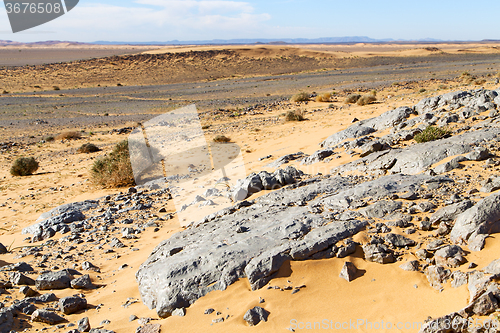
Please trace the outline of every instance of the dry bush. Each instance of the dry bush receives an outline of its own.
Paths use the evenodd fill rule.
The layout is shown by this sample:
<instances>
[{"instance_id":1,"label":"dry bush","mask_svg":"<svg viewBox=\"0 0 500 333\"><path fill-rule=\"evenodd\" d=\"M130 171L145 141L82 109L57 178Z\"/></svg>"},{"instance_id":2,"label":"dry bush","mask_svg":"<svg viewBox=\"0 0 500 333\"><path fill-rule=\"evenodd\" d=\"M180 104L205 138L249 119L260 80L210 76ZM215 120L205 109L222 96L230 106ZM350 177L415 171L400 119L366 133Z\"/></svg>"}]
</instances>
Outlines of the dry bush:
<instances>
[{"instance_id":1,"label":"dry bush","mask_svg":"<svg viewBox=\"0 0 500 333\"><path fill-rule=\"evenodd\" d=\"M432 141L440 139L450 135L452 133L448 130L432 126L429 126L419 134L415 135L414 140L418 143L420 143Z\"/></svg>"},{"instance_id":2,"label":"dry bush","mask_svg":"<svg viewBox=\"0 0 500 333\"><path fill-rule=\"evenodd\" d=\"M474 81L474 84L477 85L482 85L487 81L484 79L478 79Z\"/></svg>"},{"instance_id":3,"label":"dry bush","mask_svg":"<svg viewBox=\"0 0 500 333\"><path fill-rule=\"evenodd\" d=\"M77 152L80 153L88 153L97 152L101 150L95 145L91 143L85 143L77 149Z\"/></svg>"},{"instance_id":4,"label":"dry bush","mask_svg":"<svg viewBox=\"0 0 500 333\"><path fill-rule=\"evenodd\" d=\"M97 184L104 187L114 187L131 186L135 184L130 158L127 140L123 140L116 145L108 156L101 157L95 161L91 169L91 173L92 181Z\"/></svg>"},{"instance_id":5,"label":"dry bush","mask_svg":"<svg viewBox=\"0 0 500 333\"><path fill-rule=\"evenodd\" d=\"M213 138L213 141L217 143L226 143L231 142L231 140L230 138L223 135L217 135L217 136Z\"/></svg>"},{"instance_id":6,"label":"dry bush","mask_svg":"<svg viewBox=\"0 0 500 333\"><path fill-rule=\"evenodd\" d=\"M291 111L288 111L285 115L285 120L288 121L302 121L305 119L304 116L304 112L301 110L295 110Z\"/></svg>"},{"instance_id":7,"label":"dry bush","mask_svg":"<svg viewBox=\"0 0 500 333\"><path fill-rule=\"evenodd\" d=\"M32 157L18 157L14 162L10 170L11 175L16 176L26 176L31 175L38 169L39 165L37 161Z\"/></svg>"},{"instance_id":8,"label":"dry bush","mask_svg":"<svg viewBox=\"0 0 500 333\"><path fill-rule=\"evenodd\" d=\"M357 102L361 97L361 95L357 94L350 94L347 98L346 97L345 104L353 104Z\"/></svg>"},{"instance_id":9,"label":"dry bush","mask_svg":"<svg viewBox=\"0 0 500 333\"><path fill-rule=\"evenodd\" d=\"M44 137L43 141L44 140L47 142L51 142L55 140L54 136L51 135Z\"/></svg>"},{"instance_id":10,"label":"dry bush","mask_svg":"<svg viewBox=\"0 0 500 333\"><path fill-rule=\"evenodd\" d=\"M377 99L375 96L371 95L367 95L360 97L357 102L358 105L362 106L370 104L376 101Z\"/></svg>"},{"instance_id":11,"label":"dry bush","mask_svg":"<svg viewBox=\"0 0 500 333\"><path fill-rule=\"evenodd\" d=\"M309 101L310 95L308 93L302 92L303 93L299 93L292 96L290 101L293 102L298 102Z\"/></svg>"},{"instance_id":12,"label":"dry bush","mask_svg":"<svg viewBox=\"0 0 500 333\"><path fill-rule=\"evenodd\" d=\"M467 72L463 72L460 77L463 83L468 84L474 83L473 82L477 79L469 73Z\"/></svg>"},{"instance_id":13,"label":"dry bush","mask_svg":"<svg viewBox=\"0 0 500 333\"><path fill-rule=\"evenodd\" d=\"M60 89L60 87L58 86L53 86L53 90L55 91L59 91Z\"/></svg>"},{"instance_id":14,"label":"dry bush","mask_svg":"<svg viewBox=\"0 0 500 333\"><path fill-rule=\"evenodd\" d=\"M319 102L330 102L331 100L332 94L330 93L323 93L325 94L321 94L316 97L316 101Z\"/></svg>"},{"instance_id":15,"label":"dry bush","mask_svg":"<svg viewBox=\"0 0 500 333\"><path fill-rule=\"evenodd\" d=\"M427 91L426 90L425 88L420 88L419 91L419 93L423 93Z\"/></svg>"},{"instance_id":16,"label":"dry bush","mask_svg":"<svg viewBox=\"0 0 500 333\"><path fill-rule=\"evenodd\" d=\"M73 131L69 131L60 134L55 138L58 140L65 140L76 139L80 139L81 137L81 132Z\"/></svg>"}]
</instances>

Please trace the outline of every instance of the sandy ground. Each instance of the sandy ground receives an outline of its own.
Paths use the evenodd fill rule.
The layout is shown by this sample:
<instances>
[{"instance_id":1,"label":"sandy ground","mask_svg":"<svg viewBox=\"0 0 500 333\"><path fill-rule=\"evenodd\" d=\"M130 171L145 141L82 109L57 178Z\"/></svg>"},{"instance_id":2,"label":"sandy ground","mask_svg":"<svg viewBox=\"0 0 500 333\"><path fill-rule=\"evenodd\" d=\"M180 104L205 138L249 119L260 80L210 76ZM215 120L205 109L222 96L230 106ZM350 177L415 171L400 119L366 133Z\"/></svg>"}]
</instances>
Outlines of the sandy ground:
<instances>
[{"instance_id":1,"label":"sandy ground","mask_svg":"<svg viewBox=\"0 0 500 333\"><path fill-rule=\"evenodd\" d=\"M468 294L466 286L454 289L448 287L441 293L431 288L423 274L403 271L398 267L401 263L382 265L366 262L359 251L346 259L332 259L288 263L283 266L278 277L271 281L271 285L281 287L307 285L297 294L277 289L264 289L252 292L247 281L242 279L224 291L213 292L199 300L187 310L187 316L152 321L161 324L164 332L233 332L240 331L271 332L284 331L289 327L298 329L315 323L330 327L351 321L360 326L349 331L376 332L376 325L406 323L413 327L395 332L416 332L420 323L429 316L436 317L446 314L465 306ZM32 224L41 213L63 203L95 198L120 190L101 190L89 182L89 168L95 158L109 151L114 143L126 137L122 135L109 134L104 130L79 140L49 143L20 147L1 154L0 204L5 203L0 209L0 242L13 248L27 244L20 232L22 228ZM269 160L258 161L260 157L272 154L275 158L285 154L300 151L311 153L318 149L318 143L333 133L348 127L354 117L361 119L376 116L399 105L412 105L425 96L438 94L439 86L427 86L425 94L409 93L395 86L378 92L379 103L363 107L357 106L346 108L341 100L330 103L311 102L302 106L307 120L302 122L283 122L283 110L271 110L269 114L239 117L239 123L251 122L252 117L277 118L276 122L257 128L249 125L245 131L231 130L230 126L225 133L242 148L247 173L264 169ZM108 319L112 322L104 327L119 332L133 332L138 324L129 322L129 315L157 318L156 313L138 302L123 308L128 298L140 299L134 275L136 270L158 243L179 229L178 221L174 219L164 226L160 233L146 232L135 246L140 251L132 251L128 248L119 250L113 256L93 257L93 263L101 268L101 273L91 273L92 280L100 288L84 292L91 306L103 305L98 309L94 308L82 313L70 316L72 323L87 315L95 328L102 320ZM7 172L13 157L19 155L37 155L42 165L35 175L28 177L13 177ZM269 321L251 329L243 322L243 315L246 310L259 304L259 298L265 299L264 306L272 314ZM482 268L498 256L499 237L490 237L486 249L469 257ZM351 260L363 273L350 284L337 276L345 260ZM348 162L351 158L343 157L327 164L322 163L301 169L310 174L327 173L333 166ZM85 142L94 142L103 148L104 152L88 154L76 154L75 149ZM213 120L202 116L202 120L214 128L234 119ZM0 265L16 262L15 252L1 257ZM204 315L206 308L213 308L222 315ZM72 295L74 290L57 291L57 297ZM213 324L211 320L222 316L227 319L222 323ZM458 90L462 83L456 82L447 90ZM341 111L327 108L329 104L345 108ZM45 325L33 324L30 331ZM486 82L486 88L493 88L492 82ZM118 269L122 264L128 264L128 268ZM207 140L215 135L208 132ZM357 238L367 237L362 232ZM27 262L33 257L24 257Z\"/></svg>"}]
</instances>

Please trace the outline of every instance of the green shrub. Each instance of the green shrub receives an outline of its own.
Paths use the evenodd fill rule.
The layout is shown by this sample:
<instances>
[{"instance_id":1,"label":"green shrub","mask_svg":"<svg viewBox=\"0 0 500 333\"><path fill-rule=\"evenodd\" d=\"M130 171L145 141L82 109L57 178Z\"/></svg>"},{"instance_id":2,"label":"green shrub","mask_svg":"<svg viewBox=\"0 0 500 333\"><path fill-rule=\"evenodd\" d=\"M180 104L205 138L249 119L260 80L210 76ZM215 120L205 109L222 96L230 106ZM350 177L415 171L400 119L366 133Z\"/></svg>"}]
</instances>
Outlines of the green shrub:
<instances>
[{"instance_id":1,"label":"green shrub","mask_svg":"<svg viewBox=\"0 0 500 333\"><path fill-rule=\"evenodd\" d=\"M420 143L432 141L440 139L450 135L452 133L448 130L432 126L429 126L423 131L415 136L414 139L417 143Z\"/></svg>"},{"instance_id":2,"label":"green shrub","mask_svg":"<svg viewBox=\"0 0 500 333\"><path fill-rule=\"evenodd\" d=\"M285 115L285 120L288 121L303 121L304 119L304 112L301 110L294 110L292 111L288 111Z\"/></svg>"},{"instance_id":3,"label":"green shrub","mask_svg":"<svg viewBox=\"0 0 500 333\"><path fill-rule=\"evenodd\" d=\"M108 156L101 157L95 161L91 169L91 175L93 182L104 187L113 187L130 186L135 184L132 167L131 165L127 140L123 140L116 145Z\"/></svg>"},{"instance_id":4,"label":"green shrub","mask_svg":"<svg viewBox=\"0 0 500 333\"><path fill-rule=\"evenodd\" d=\"M361 97L361 95L357 94L350 94L347 98L346 97L345 104L353 104L357 102Z\"/></svg>"},{"instance_id":5,"label":"green shrub","mask_svg":"<svg viewBox=\"0 0 500 333\"><path fill-rule=\"evenodd\" d=\"M37 161L32 157L18 157L14 162L10 170L10 173L14 176L24 176L31 175L38 169L39 165Z\"/></svg>"},{"instance_id":6,"label":"green shrub","mask_svg":"<svg viewBox=\"0 0 500 333\"><path fill-rule=\"evenodd\" d=\"M291 98L291 102L298 102L309 101L310 95L307 93L303 92L292 96Z\"/></svg>"},{"instance_id":7,"label":"green shrub","mask_svg":"<svg viewBox=\"0 0 500 333\"><path fill-rule=\"evenodd\" d=\"M213 138L213 141L219 143L227 143L231 141L231 139L230 138L223 135L217 135L217 136Z\"/></svg>"},{"instance_id":8,"label":"green shrub","mask_svg":"<svg viewBox=\"0 0 500 333\"><path fill-rule=\"evenodd\" d=\"M88 153L97 152L101 150L95 145L91 143L85 143L77 149L77 152L80 153Z\"/></svg>"}]
</instances>

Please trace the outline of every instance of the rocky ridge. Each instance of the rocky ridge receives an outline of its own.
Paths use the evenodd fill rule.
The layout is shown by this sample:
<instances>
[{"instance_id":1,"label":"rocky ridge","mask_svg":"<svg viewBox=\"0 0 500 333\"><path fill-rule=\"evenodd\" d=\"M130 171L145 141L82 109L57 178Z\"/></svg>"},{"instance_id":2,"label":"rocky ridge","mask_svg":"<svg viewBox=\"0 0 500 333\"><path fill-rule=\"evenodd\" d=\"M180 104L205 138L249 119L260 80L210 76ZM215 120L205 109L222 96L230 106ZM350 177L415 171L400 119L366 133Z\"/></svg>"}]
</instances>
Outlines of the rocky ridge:
<instances>
[{"instance_id":1,"label":"rocky ridge","mask_svg":"<svg viewBox=\"0 0 500 333\"><path fill-rule=\"evenodd\" d=\"M321 143L321 149L309 156L298 153L288 158L278 159L276 166L295 160L304 164L318 163L343 153L359 157L356 161L336 167L330 175L308 176L291 167L283 168L291 181L278 181L279 186L270 186L280 173L258 173L240 181L227 195L246 191L246 196L233 196L240 201L233 206L208 216L159 244L136 274L143 302L151 308L155 308L160 317L167 317L185 309L212 290L223 290L240 278L247 278L253 290L265 287L286 260L306 260L349 256L358 248L362 248L366 260L383 264L398 261L405 255L411 254L415 259L402 265L402 269L423 272L435 289L443 289L446 281L451 280L452 288L468 283L471 293L470 304L466 309L426 323L422 332L441 332L436 324L449 319L464 323L469 317L488 314L499 309L500 299L496 279L498 266L496 262L481 270L466 271L467 255L465 250L480 251L489 233L496 232L500 215L497 197L496 177L487 175L498 170L499 124L500 90L493 91L478 89L447 94L423 100L413 107L405 107L391 110L378 117L356 122L345 130L334 134ZM170 199L168 190L153 185L130 189L126 194L60 207L42 216L40 222L24 230L33 235L32 241L48 239L57 232L70 234L60 243L69 242L79 249L83 242L95 244L97 250L108 251L102 246L119 247L131 242L147 227L161 228L161 218L155 217L155 210ZM420 144L410 141L414 136L430 125L440 127L455 126L450 137ZM483 179L475 180L467 171L473 168L475 163L485 171ZM362 230L369 235L369 242L357 244L350 238ZM25 253L42 253L54 246L50 241L38 248L25 249ZM252 200L250 195L262 189L279 188L275 191ZM9 321L13 305L0 311L0 320ZM69 287L77 284L70 276ZM464 326L456 332L470 332Z\"/></svg>"}]
</instances>

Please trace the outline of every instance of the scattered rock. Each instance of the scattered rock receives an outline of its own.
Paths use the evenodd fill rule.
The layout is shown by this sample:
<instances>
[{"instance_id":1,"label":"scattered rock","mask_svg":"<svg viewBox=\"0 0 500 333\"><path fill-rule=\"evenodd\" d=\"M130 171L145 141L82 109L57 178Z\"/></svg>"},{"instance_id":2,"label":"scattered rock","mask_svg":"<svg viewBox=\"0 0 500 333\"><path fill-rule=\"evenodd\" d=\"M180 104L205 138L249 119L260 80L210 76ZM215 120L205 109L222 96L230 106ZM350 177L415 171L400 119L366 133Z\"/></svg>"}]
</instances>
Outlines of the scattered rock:
<instances>
[{"instance_id":1,"label":"scattered rock","mask_svg":"<svg viewBox=\"0 0 500 333\"><path fill-rule=\"evenodd\" d=\"M38 309L32 313L31 317L31 321L36 322L40 322L52 325L54 325L65 321L66 320L54 312L45 310Z\"/></svg>"},{"instance_id":2,"label":"scattered rock","mask_svg":"<svg viewBox=\"0 0 500 333\"><path fill-rule=\"evenodd\" d=\"M42 274L36 278L35 283L37 290L61 289L70 288L70 281L72 280L72 276L65 270L62 270L57 272L51 272Z\"/></svg>"},{"instance_id":3,"label":"scattered rock","mask_svg":"<svg viewBox=\"0 0 500 333\"><path fill-rule=\"evenodd\" d=\"M91 328L89 318L87 317L85 317L81 319L77 322L78 327L78 331L81 332L89 332Z\"/></svg>"},{"instance_id":4,"label":"scattered rock","mask_svg":"<svg viewBox=\"0 0 500 333\"><path fill-rule=\"evenodd\" d=\"M418 271L420 266L418 261L414 260L405 263L399 266L402 269L406 271Z\"/></svg>"},{"instance_id":5,"label":"scattered rock","mask_svg":"<svg viewBox=\"0 0 500 333\"><path fill-rule=\"evenodd\" d=\"M442 283L445 283L447 281L451 274L451 272L447 269L442 266L437 265L434 265L427 267L425 271L425 274L429 282L432 287L438 290L442 290Z\"/></svg>"},{"instance_id":6,"label":"scattered rock","mask_svg":"<svg viewBox=\"0 0 500 333\"><path fill-rule=\"evenodd\" d=\"M355 279L358 270L353 263L349 262L345 262L342 268L339 276L349 282L350 282Z\"/></svg>"},{"instance_id":7,"label":"scattered rock","mask_svg":"<svg viewBox=\"0 0 500 333\"><path fill-rule=\"evenodd\" d=\"M245 314L243 318L250 326L255 326L261 322L262 321L267 322L268 316L269 316L269 312L264 309L260 307L257 306L253 308L248 310Z\"/></svg>"},{"instance_id":8,"label":"scattered rock","mask_svg":"<svg viewBox=\"0 0 500 333\"><path fill-rule=\"evenodd\" d=\"M89 275L87 274L72 280L70 282L71 287L75 289L91 289L94 287L91 280Z\"/></svg>"},{"instance_id":9,"label":"scattered rock","mask_svg":"<svg viewBox=\"0 0 500 333\"><path fill-rule=\"evenodd\" d=\"M68 297L65 297L59 300L59 308L64 314L68 315L79 311L84 310L87 308L87 300L84 298L72 296Z\"/></svg>"}]
</instances>

